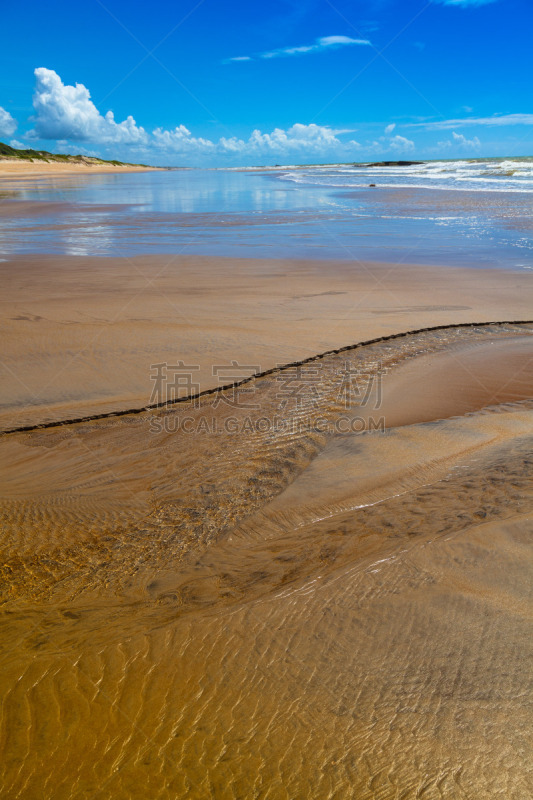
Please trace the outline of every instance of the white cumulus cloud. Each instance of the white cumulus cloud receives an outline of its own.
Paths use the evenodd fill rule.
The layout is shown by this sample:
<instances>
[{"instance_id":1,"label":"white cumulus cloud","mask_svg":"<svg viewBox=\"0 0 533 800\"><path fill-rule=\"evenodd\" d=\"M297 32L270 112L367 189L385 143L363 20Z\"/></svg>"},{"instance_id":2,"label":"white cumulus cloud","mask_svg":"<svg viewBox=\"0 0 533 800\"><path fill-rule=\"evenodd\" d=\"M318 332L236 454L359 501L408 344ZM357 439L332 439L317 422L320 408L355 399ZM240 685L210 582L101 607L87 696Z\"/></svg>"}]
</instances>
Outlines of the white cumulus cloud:
<instances>
[{"instance_id":1,"label":"white cumulus cloud","mask_svg":"<svg viewBox=\"0 0 533 800\"><path fill-rule=\"evenodd\" d=\"M34 128L29 134L30 139L57 139L77 141L91 141L103 144L113 143L120 144L142 144L147 142L148 138L145 130L137 125L133 117L129 115L124 121L117 123L111 110L102 116L92 101L89 90L82 84L65 85L58 74L53 70L42 67L35 69L36 83L33 100L35 114L33 118Z\"/></svg>"},{"instance_id":2,"label":"white cumulus cloud","mask_svg":"<svg viewBox=\"0 0 533 800\"><path fill-rule=\"evenodd\" d=\"M404 153L413 151L415 148L415 143L404 136L398 135L386 137L384 135L372 143L372 153L382 153L388 151L392 151L398 153Z\"/></svg>"},{"instance_id":3,"label":"white cumulus cloud","mask_svg":"<svg viewBox=\"0 0 533 800\"><path fill-rule=\"evenodd\" d=\"M463 135L452 131L452 138L447 140L437 142L437 148L441 149L449 149L453 147L459 148L463 150L471 149L476 150L480 148L481 142L478 137L473 137L472 139L468 139Z\"/></svg>"},{"instance_id":4,"label":"white cumulus cloud","mask_svg":"<svg viewBox=\"0 0 533 800\"><path fill-rule=\"evenodd\" d=\"M444 147L450 147L454 145L458 146L462 148L470 149L476 149L480 147L481 143L478 137L473 137L472 139L468 139L462 134L458 134L454 131L452 134L452 139L443 142L439 142L437 146Z\"/></svg>"},{"instance_id":5,"label":"white cumulus cloud","mask_svg":"<svg viewBox=\"0 0 533 800\"><path fill-rule=\"evenodd\" d=\"M259 129L254 130L248 140L233 138L221 138L219 142L219 149L223 152L243 153L256 155L321 155L333 151L337 152L359 148L359 144L353 140L343 143L337 136L348 131L338 131L326 126L320 126L313 123L309 124L296 123L286 130L278 128L269 133L262 133Z\"/></svg>"},{"instance_id":6,"label":"white cumulus cloud","mask_svg":"<svg viewBox=\"0 0 533 800\"><path fill-rule=\"evenodd\" d=\"M461 134L457 134L456 132L452 132L452 136L455 143L462 146L471 147L475 148L480 146L480 141L478 137L474 137L470 140L465 137L465 136Z\"/></svg>"},{"instance_id":7,"label":"white cumulus cloud","mask_svg":"<svg viewBox=\"0 0 533 800\"><path fill-rule=\"evenodd\" d=\"M392 150L399 152L407 152L415 150L415 145L413 141L407 138L400 135L396 135L390 139L389 146Z\"/></svg>"},{"instance_id":8,"label":"white cumulus cloud","mask_svg":"<svg viewBox=\"0 0 533 800\"><path fill-rule=\"evenodd\" d=\"M329 151L354 150L360 146L353 140L348 142L339 140L338 135L351 132L350 130L336 130L326 126L297 123L286 129L276 128L272 131L264 133L258 129L253 130L248 139L233 137L223 137L215 142L208 139L194 137L184 125L177 126L174 130L154 129L153 134L153 142L159 150L167 153L194 154L232 155L247 157L296 155L325 154Z\"/></svg>"},{"instance_id":9,"label":"white cumulus cloud","mask_svg":"<svg viewBox=\"0 0 533 800\"><path fill-rule=\"evenodd\" d=\"M11 115L7 110L0 106L0 136L5 138L11 137L14 133L17 127L17 122Z\"/></svg>"},{"instance_id":10,"label":"white cumulus cloud","mask_svg":"<svg viewBox=\"0 0 533 800\"><path fill-rule=\"evenodd\" d=\"M326 125L296 123L284 128L280 127L265 131L257 127L248 135L231 135L214 139L196 135L182 123L171 128L157 127L149 132L139 125L131 115L121 122L116 122L112 112L103 115L92 101L89 90L82 84L66 85L55 71L41 67L35 70L36 80L34 102L33 130L27 135L30 139L54 140L54 148L64 152L93 152L93 148L100 155L128 160L142 160L148 163L165 164L187 163L191 166L222 165L249 165L253 164L352 161L363 156L390 153L410 153L416 148L414 142L396 133L396 123L390 123L378 141L361 143L352 138L355 128L336 128ZM322 45L327 47L345 44L344 37L326 37Z\"/></svg>"},{"instance_id":11,"label":"white cumulus cloud","mask_svg":"<svg viewBox=\"0 0 533 800\"><path fill-rule=\"evenodd\" d=\"M415 150L415 143L407 138L400 135L393 136L382 136L367 146L368 153L374 156L384 155L388 153L400 154L409 153Z\"/></svg>"},{"instance_id":12,"label":"white cumulus cloud","mask_svg":"<svg viewBox=\"0 0 533 800\"><path fill-rule=\"evenodd\" d=\"M167 130L160 128L156 128L153 132L153 142L157 148L170 153L204 153L213 152L215 148L215 144L211 141L207 139L194 137L188 129L183 125L179 125L172 130Z\"/></svg>"}]
</instances>

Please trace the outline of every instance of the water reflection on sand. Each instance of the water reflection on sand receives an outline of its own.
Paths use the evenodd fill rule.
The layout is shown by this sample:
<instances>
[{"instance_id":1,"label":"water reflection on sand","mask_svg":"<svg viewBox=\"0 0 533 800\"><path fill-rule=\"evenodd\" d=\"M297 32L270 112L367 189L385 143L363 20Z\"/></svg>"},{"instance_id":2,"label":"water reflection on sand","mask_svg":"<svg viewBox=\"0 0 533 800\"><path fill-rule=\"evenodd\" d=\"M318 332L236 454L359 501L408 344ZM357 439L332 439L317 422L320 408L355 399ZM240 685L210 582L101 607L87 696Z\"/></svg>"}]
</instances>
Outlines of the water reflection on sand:
<instances>
[{"instance_id":1,"label":"water reflection on sand","mask_svg":"<svg viewBox=\"0 0 533 800\"><path fill-rule=\"evenodd\" d=\"M3 179L3 188L14 193L9 202L0 202L0 253L11 254L35 252L108 256L129 256L152 253L181 253L238 257L323 258L439 264L503 265L520 269L533 266L531 238L531 190L522 191L512 183L508 190L490 192L486 185L446 183L446 188L431 189L435 181L410 185L409 170L399 172L391 183L392 170L377 170L377 178L359 169L348 171L339 182L329 178L327 168L291 171L178 170L83 176L70 175L23 179ZM367 185L378 182L377 189Z\"/></svg>"}]
</instances>

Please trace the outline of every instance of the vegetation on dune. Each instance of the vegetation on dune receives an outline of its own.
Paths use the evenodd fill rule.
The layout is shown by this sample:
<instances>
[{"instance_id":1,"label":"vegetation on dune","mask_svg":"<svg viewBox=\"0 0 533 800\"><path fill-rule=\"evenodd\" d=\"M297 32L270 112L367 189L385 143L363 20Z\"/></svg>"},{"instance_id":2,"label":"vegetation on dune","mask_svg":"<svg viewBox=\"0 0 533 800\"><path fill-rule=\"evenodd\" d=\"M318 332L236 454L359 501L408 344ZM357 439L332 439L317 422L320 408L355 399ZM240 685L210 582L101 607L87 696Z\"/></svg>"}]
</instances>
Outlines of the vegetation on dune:
<instances>
[{"instance_id":1,"label":"vegetation on dune","mask_svg":"<svg viewBox=\"0 0 533 800\"><path fill-rule=\"evenodd\" d=\"M89 165L108 164L115 166L148 166L143 164L133 164L116 160L105 160L100 158L82 155L59 154L41 150L27 149L20 149L14 148L7 144L0 142L0 160L5 159L12 159L34 161L71 163L84 163Z\"/></svg>"}]
</instances>

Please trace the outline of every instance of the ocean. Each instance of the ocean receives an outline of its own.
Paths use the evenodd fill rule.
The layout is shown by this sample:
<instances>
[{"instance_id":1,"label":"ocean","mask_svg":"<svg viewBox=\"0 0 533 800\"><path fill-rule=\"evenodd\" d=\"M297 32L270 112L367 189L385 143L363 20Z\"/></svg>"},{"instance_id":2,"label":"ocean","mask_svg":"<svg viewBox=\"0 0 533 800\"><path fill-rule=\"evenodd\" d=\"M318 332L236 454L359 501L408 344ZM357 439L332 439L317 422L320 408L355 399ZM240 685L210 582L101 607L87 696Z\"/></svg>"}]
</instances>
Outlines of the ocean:
<instances>
[{"instance_id":1,"label":"ocean","mask_svg":"<svg viewBox=\"0 0 533 800\"><path fill-rule=\"evenodd\" d=\"M243 257L275 257L490 266L533 270L533 158L427 161L407 166L372 166L336 165L241 169L171 169L157 172L52 177L4 182L3 198L26 202L13 204L13 213L0 217L0 258L19 253L59 253L71 255L112 256L171 252L175 253ZM36 217L35 203L43 204Z\"/></svg>"}]
</instances>

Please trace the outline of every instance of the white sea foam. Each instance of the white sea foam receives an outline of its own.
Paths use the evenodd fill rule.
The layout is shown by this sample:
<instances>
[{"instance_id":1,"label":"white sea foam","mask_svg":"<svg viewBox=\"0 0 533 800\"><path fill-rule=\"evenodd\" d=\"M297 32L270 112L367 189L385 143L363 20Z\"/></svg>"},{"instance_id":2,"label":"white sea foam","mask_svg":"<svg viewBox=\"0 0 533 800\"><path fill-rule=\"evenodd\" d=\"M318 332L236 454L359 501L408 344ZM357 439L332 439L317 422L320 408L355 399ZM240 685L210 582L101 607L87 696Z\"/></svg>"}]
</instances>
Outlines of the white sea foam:
<instances>
[{"instance_id":1,"label":"white sea foam","mask_svg":"<svg viewBox=\"0 0 533 800\"><path fill-rule=\"evenodd\" d=\"M301 184L350 189L362 188L374 183L385 188L409 188L450 189L474 191L533 192L533 158L518 158L514 159L501 159L442 161L425 162L418 164L399 166L358 166L336 165L302 168L287 168L279 175L279 179Z\"/></svg>"}]
</instances>

